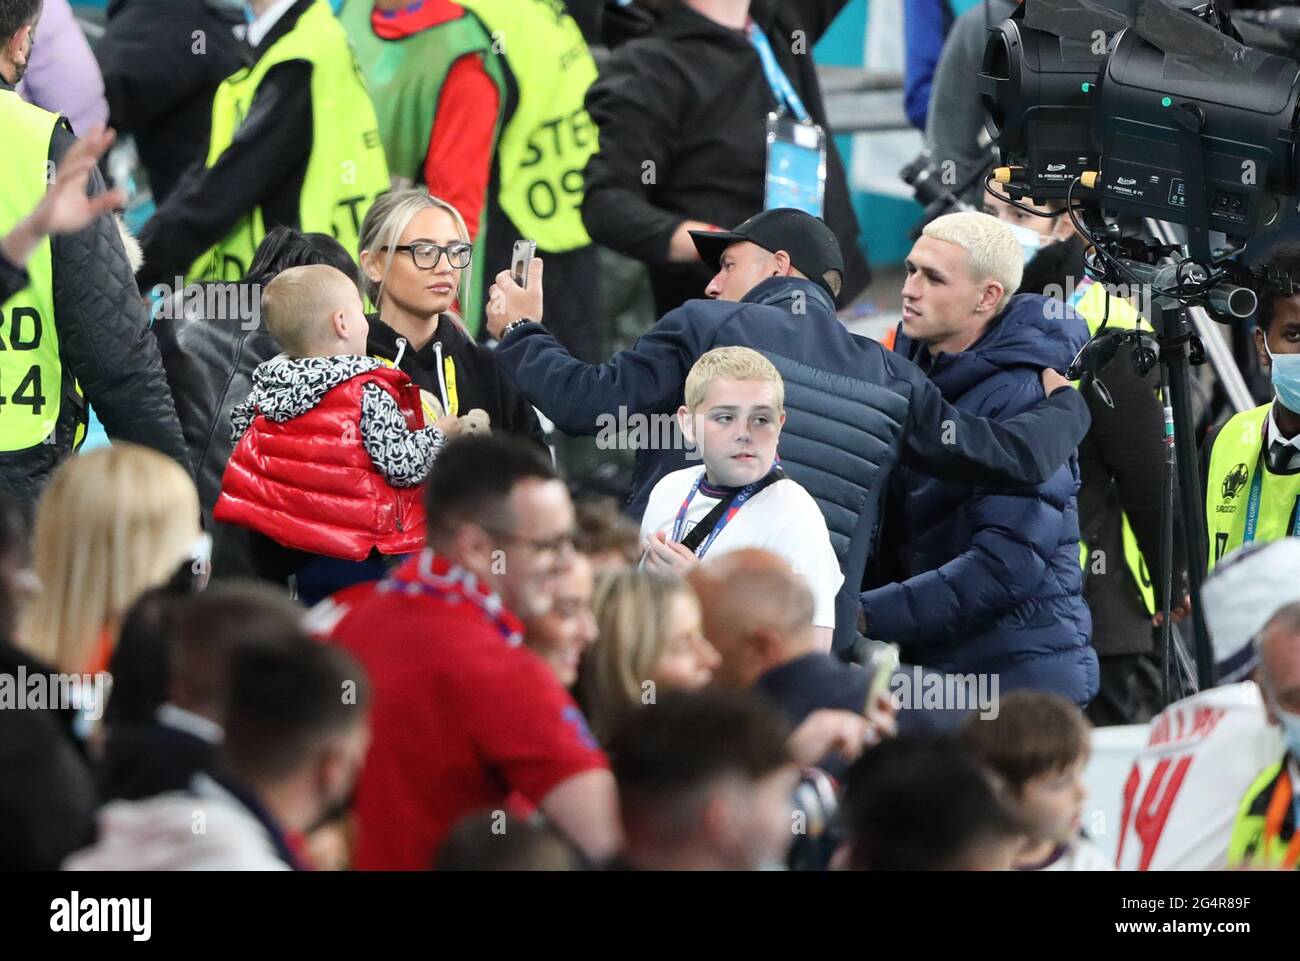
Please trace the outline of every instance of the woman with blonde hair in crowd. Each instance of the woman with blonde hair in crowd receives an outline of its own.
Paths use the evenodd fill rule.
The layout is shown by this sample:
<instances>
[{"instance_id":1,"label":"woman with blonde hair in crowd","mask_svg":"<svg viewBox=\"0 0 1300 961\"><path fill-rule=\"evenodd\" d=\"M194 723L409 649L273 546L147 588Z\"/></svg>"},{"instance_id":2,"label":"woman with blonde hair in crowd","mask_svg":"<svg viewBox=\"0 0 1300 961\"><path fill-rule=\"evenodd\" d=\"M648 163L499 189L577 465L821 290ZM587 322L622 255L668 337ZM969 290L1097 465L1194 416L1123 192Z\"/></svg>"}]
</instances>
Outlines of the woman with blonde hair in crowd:
<instances>
[{"instance_id":1,"label":"woman with blonde hair in crowd","mask_svg":"<svg viewBox=\"0 0 1300 961\"><path fill-rule=\"evenodd\" d=\"M597 740L606 745L627 714L670 690L696 690L708 685L721 659L702 633L700 603L687 582L631 569L603 577L597 588L593 604L599 636L583 657L578 680L579 700Z\"/></svg>"},{"instance_id":2,"label":"woman with blonde hair in crowd","mask_svg":"<svg viewBox=\"0 0 1300 961\"><path fill-rule=\"evenodd\" d=\"M470 289L473 247L464 221L454 206L417 188L386 193L373 203L363 222L359 239L363 292L378 313L367 315L371 326L366 349L370 355L398 366L425 392L427 421L447 416L461 416L476 408L486 412L490 429L530 435L542 442L542 432L533 408L498 365L491 350L475 341L453 309L460 291Z\"/></svg>"},{"instance_id":3,"label":"woman with blonde hair in crowd","mask_svg":"<svg viewBox=\"0 0 1300 961\"><path fill-rule=\"evenodd\" d=\"M601 577L593 601L599 637L585 652L580 666L576 695L595 737L606 750L618 729L630 714L670 691L699 690L710 685L722 658L703 633L700 599L686 580L631 569ZM809 713L790 734L788 744L791 754L801 766L825 766L833 754L836 764L853 761L866 746L894 733L892 716L868 718L858 712L820 708Z\"/></svg>"},{"instance_id":4,"label":"woman with blonde hair in crowd","mask_svg":"<svg viewBox=\"0 0 1300 961\"><path fill-rule=\"evenodd\" d=\"M32 544L35 573L41 584L40 592L22 613L17 632L20 645L64 673L93 673L106 669L122 616L142 592L172 579L183 565L194 573L206 571L206 536L201 532L198 495L192 480L176 462L154 451L126 442L71 458L57 468L38 505Z\"/></svg>"}]
</instances>

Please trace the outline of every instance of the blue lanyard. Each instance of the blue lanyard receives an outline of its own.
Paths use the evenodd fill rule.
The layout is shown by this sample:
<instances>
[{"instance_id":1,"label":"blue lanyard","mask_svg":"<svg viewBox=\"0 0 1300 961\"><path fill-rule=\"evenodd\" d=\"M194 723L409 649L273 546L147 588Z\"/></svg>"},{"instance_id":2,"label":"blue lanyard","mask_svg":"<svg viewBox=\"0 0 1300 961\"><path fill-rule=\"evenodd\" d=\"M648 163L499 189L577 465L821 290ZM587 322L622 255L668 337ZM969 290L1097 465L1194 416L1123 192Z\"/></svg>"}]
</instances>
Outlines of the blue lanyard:
<instances>
[{"instance_id":1,"label":"blue lanyard","mask_svg":"<svg viewBox=\"0 0 1300 961\"><path fill-rule=\"evenodd\" d=\"M1245 531L1243 538L1243 544L1248 544L1254 541L1257 526L1260 504L1262 496L1262 482L1264 470L1263 449L1261 449L1252 480L1247 507ZM1296 509L1296 516L1291 533L1292 537L1300 537L1300 504ZM1267 444L1267 432L1263 442Z\"/></svg>"},{"instance_id":2,"label":"blue lanyard","mask_svg":"<svg viewBox=\"0 0 1300 961\"><path fill-rule=\"evenodd\" d=\"M757 24L751 23L747 30L750 41L758 53L767 81L777 102L787 107L800 123L807 123L811 118L802 101L789 79L777 61L768 39Z\"/></svg>"},{"instance_id":3,"label":"blue lanyard","mask_svg":"<svg viewBox=\"0 0 1300 961\"><path fill-rule=\"evenodd\" d=\"M723 529L766 478L747 485L739 491L726 511L719 518L711 532L695 551L696 557L702 557ZM693 499L705 477L706 471L701 471L681 505L675 519L672 537L673 542L680 543L683 535L687 512Z\"/></svg>"}]
</instances>

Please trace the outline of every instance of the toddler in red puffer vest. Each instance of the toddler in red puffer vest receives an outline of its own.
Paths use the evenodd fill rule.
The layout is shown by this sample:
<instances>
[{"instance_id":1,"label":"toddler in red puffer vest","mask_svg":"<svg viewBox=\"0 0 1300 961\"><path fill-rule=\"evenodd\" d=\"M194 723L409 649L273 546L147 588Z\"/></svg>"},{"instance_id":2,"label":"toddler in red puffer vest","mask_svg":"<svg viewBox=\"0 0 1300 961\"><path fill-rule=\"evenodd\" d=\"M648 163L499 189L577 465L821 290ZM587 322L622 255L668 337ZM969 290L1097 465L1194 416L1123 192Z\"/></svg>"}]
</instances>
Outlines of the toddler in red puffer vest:
<instances>
[{"instance_id":1,"label":"toddler in red puffer vest","mask_svg":"<svg viewBox=\"0 0 1300 961\"><path fill-rule=\"evenodd\" d=\"M251 396L232 411L232 436L237 442L222 479L222 491L214 509L214 519L253 530L292 552L357 561L373 556L407 554L425 546L425 512L419 487L449 436L477 428L474 412L425 425L419 388L401 371L365 355L368 325L356 284L332 266L312 265L290 268L277 275L262 291L261 306L267 328L286 352L256 367ZM306 560L300 558L282 573L291 573Z\"/></svg>"}]
</instances>

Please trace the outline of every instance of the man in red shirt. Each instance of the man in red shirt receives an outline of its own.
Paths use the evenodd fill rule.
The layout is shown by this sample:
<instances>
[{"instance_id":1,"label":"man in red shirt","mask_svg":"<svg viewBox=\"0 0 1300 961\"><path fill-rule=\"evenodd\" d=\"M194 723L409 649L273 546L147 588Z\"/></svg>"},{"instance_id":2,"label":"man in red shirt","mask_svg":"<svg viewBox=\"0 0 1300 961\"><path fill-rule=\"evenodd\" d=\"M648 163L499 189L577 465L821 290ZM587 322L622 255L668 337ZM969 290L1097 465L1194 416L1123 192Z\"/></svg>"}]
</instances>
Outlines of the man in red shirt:
<instances>
[{"instance_id":1,"label":"man in red shirt","mask_svg":"<svg viewBox=\"0 0 1300 961\"><path fill-rule=\"evenodd\" d=\"M543 660L523 645L521 617L539 617L549 609L557 580L572 560L574 515L567 491L544 453L515 438L473 435L447 445L428 480L428 548L381 582L349 588L317 608L317 624L364 665L373 685L373 742L357 789L355 865L361 869L427 869L452 826L465 815L486 809L502 809L512 792L538 807L543 815L594 861L613 856L621 843L614 779L580 711Z\"/></svg>"}]
</instances>

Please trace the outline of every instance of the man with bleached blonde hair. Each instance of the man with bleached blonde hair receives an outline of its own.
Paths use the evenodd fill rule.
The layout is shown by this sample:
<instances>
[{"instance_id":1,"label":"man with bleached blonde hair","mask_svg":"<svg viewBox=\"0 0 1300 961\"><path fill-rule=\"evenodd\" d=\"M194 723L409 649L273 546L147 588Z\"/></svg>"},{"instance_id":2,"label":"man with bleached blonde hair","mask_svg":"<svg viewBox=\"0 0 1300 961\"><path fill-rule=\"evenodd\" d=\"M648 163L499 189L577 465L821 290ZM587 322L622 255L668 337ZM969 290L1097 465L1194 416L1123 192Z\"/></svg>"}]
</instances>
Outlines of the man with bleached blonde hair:
<instances>
[{"instance_id":1,"label":"man with bleached blonde hair","mask_svg":"<svg viewBox=\"0 0 1300 961\"><path fill-rule=\"evenodd\" d=\"M942 351L956 353L970 346L1011 301L1023 275L1023 253L1013 233L994 216L976 212L960 212L939 217L925 227L904 264L908 275L903 288L903 334L928 344L932 355Z\"/></svg>"},{"instance_id":2,"label":"man with bleached blonde hair","mask_svg":"<svg viewBox=\"0 0 1300 961\"><path fill-rule=\"evenodd\" d=\"M906 466L895 475L893 526L886 533L879 585L861 594L867 637L899 644L905 662L945 673L998 676L1001 691L1028 688L1057 693L1084 707L1098 692L1098 662L1091 644L1091 616L1082 598L1077 501L1078 459L1074 457L1038 486L988 484L973 480L939 480ZM1036 408L1045 397L1038 370L1066 368L1088 337L1087 325L1074 313L1036 294L1013 294L1020 282L1023 260L1019 242L1007 227L989 214L965 212L940 217L927 226L907 257L902 321L894 349L923 369L948 404L968 415L1002 421Z\"/></svg>"}]
</instances>

